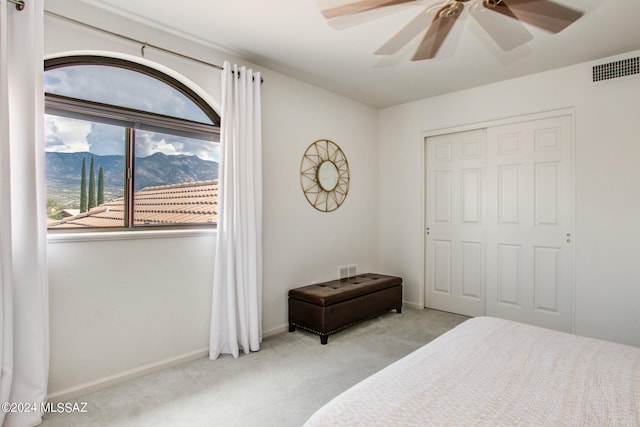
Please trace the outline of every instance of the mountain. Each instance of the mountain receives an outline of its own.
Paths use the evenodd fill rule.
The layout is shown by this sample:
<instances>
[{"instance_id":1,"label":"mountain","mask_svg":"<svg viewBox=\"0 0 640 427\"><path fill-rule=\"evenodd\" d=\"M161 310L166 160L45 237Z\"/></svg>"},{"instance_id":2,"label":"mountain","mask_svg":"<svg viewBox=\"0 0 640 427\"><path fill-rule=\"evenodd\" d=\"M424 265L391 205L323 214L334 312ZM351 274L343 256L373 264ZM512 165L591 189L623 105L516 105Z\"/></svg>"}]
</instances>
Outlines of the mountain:
<instances>
[{"instance_id":1,"label":"mountain","mask_svg":"<svg viewBox=\"0 0 640 427\"><path fill-rule=\"evenodd\" d=\"M203 160L196 156L176 155L169 156L161 153L156 153L150 156L141 158L136 158L135 163L135 187L136 191L146 187L184 182L190 182L217 179L219 166L217 162Z\"/></svg>"},{"instance_id":2,"label":"mountain","mask_svg":"<svg viewBox=\"0 0 640 427\"><path fill-rule=\"evenodd\" d=\"M72 153L68 153L46 152L46 178L48 186L63 187L77 187L78 191L80 187L82 160L86 158L86 163L87 183L92 154L84 152ZM124 157L116 155L104 156L93 155L96 180L99 168L102 165L105 179L105 186L112 187L123 187L124 179Z\"/></svg>"},{"instance_id":3,"label":"mountain","mask_svg":"<svg viewBox=\"0 0 640 427\"><path fill-rule=\"evenodd\" d=\"M180 182L187 182L208 180L217 178L219 166L217 162L203 160L196 156L178 155L169 156L161 153L156 153L147 157L139 157L135 159L135 191L151 186L172 184ZM74 190L80 187L82 160L86 157L87 182L91 156L94 156L94 165L96 177L100 166L104 169L105 187L123 187L124 179L124 157L116 155L101 156L88 153L66 153L46 152L46 174L47 184L56 188L67 187Z\"/></svg>"}]
</instances>

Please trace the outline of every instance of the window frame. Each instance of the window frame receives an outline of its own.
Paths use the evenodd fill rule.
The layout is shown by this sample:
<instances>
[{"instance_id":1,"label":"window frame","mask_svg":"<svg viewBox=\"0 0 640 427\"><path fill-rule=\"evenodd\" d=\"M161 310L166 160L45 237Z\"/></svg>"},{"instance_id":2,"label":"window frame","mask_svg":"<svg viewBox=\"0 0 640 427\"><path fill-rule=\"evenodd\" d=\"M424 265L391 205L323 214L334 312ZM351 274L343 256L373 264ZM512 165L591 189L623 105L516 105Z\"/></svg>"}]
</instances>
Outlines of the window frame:
<instances>
[{"instance_id":1,"label":"window frame","mask_svg":"<svg viewBox=\"0 0 640 427\"><path fill-rule=\"evenodd\" d=\"M201 108L211 121L213 126L220 127L220 117L212 107L200 96L193 90L183 83L171 76L151 67L135 62L120 58L97 55L76 55L44 59L44 72L58 68L77 65L99 65L117 67L132 71L136 71L161 81L180 92Z\"/></svg>"},{"instance_id":2,"label":"window frame","mask_svg":"<svg viewBox=\"0 0 640 427\"><path fill-rule=\"evenodd\" d=\"M124 206L123 225L119 227L101 227L46 229L50 233L77 233L139 231L149 230L204 229L217 229L217 223L207 224L138 225L134 225L135 161L135 131L139 130L169 134L176 136L212 141L219 140L220 132L220 117L206 101L184 83L154 68L132 61L119 58L95 55L78 55L44 59L44 72L63 67L82 65L95 65L117 67L146 75L168 85L188 98L211 120L212 124L198 122L186 119L130 108L44 92L45 114L119 126L123 128L125 135L124 160Z\"/></svg>"}]
</instances>

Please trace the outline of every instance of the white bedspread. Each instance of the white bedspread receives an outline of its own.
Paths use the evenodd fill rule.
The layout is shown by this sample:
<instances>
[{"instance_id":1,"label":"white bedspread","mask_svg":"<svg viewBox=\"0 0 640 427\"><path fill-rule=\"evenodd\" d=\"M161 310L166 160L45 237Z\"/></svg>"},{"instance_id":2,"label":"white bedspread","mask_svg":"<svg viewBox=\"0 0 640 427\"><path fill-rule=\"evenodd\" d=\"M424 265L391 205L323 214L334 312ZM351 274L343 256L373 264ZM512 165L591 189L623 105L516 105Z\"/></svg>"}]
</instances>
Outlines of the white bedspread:
<instances>
[{"instance_id":1,"label":"white bedspread","mask_svg":"<svg viewBox=\"0 0 640 427\"><path fill-rule=\"evenodd\" d=\"M481 317L468 320L414 352L344 392L315 413L305 426L356 426L495 425L524 426L543 425L640 426L640 348L622 345L558 332L495 318Z\"/></svg>"}]
</instances>

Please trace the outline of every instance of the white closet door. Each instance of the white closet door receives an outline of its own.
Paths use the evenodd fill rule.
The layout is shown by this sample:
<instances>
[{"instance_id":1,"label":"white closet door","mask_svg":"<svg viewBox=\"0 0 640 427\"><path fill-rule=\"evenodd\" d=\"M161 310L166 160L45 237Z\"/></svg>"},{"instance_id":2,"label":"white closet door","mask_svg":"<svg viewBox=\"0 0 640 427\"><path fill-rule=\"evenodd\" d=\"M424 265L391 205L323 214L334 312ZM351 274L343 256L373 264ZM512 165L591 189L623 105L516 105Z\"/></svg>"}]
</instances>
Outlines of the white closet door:
<instances>
[{"instance_id":1,"label":"white closet door","mask_svg":"<svg viewBox=\"0 0 640 427\"><path fill-rule=\"evenodd\" d=\"M570 115L488 128L487 133L487 241L487 314L568 332L572 330L574 264L573 243L574 215L574 177L573 172L572 121Z\"/></svg>"},{"instance_id":2,"label":"white closet door","mask_svg":"<svg viewBox=\"0 0 640 427\"><path fill-rule=\"evenodd\" d=\"M430 308L473 316L485 315L485 290L485 206L483 193L485 185L485 130L469 131L427 138L426 217L426 256L425 305Z\"/></svg>"}]
</instances>

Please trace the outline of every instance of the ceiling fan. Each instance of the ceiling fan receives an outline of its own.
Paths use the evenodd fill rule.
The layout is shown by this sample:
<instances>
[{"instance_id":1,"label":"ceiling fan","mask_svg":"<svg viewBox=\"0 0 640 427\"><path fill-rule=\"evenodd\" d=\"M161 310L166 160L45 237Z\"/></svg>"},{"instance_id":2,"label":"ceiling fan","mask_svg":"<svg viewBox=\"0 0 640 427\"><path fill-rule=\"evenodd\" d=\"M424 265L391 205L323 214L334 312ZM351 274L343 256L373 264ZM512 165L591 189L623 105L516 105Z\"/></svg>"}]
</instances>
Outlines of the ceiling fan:
<instances>
[{"instance_id":1,"label":"ceiling fan","mask_svg":"<svg viewBox=\"0 0 640 427\"><path fill-rule=\"evenodd\" d=\"M508 51L525 43L534 37L521 22L530 24L553 33L558 33L579 19L584 14L577 10L561 5L550 0L450 0L437 2L426 0L362 0L352 3L322 10L322 14L329 20L387 7L411 3L427 4L426 8L394 36L374 53L380 55L391 55L396 53L422 31L427 30L412 60L416 61L434 58L459 17L465 9L465 2L469 13L503 50ZM502 16L510 19L496 18Z\"/></svg>"}]
</instances>

